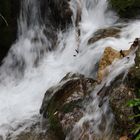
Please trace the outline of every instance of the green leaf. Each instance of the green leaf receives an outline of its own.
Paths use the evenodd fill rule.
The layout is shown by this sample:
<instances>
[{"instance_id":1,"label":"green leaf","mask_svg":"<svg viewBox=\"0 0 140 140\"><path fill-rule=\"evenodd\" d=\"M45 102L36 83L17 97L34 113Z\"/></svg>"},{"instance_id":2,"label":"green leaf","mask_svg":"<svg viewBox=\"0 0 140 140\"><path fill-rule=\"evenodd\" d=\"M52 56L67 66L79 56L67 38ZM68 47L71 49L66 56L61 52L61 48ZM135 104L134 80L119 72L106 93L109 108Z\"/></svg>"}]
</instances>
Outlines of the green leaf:
<instances>
[{"instance_id":1,"label":"green leaf","mask_svg":"<svg viewBox=\"0 0 140 140\"><path fill-rule=\"evenodd\" d=\"M128 118L132 119L135 118L140 117L140 114L138 114L136 115L131 116Z\"/></svg>"},{"instance_id":2,"label":"green leaf","mask_svg":"<svg viewBox=\"0 0 140 140\"><path fill-rule=\"evenodd\" d=\"M138 99L130 100L127 104L129 107L140 106L140 99L136 98Z\"/></svg>"},{"instance_id":3,"label":"green leaf","mask_svg":"<svg viewBox=\"0 0 140 140\"><path fill-rule=\"evenodd\" d=\"M140 140L140 134L138 134L138 136L134 139L136 140Z\"/></svg>"},{"instance_id":4,"label":"green leaf","mask_svg":"<svg viewBox=\"0 0 140 140\"><path fill-rule=\"evenodd\" d=\"M137 126L136 124L136 128L131 132L135 135L140 131L140 124L139 124Z\"/></svg>"}]
</instances>

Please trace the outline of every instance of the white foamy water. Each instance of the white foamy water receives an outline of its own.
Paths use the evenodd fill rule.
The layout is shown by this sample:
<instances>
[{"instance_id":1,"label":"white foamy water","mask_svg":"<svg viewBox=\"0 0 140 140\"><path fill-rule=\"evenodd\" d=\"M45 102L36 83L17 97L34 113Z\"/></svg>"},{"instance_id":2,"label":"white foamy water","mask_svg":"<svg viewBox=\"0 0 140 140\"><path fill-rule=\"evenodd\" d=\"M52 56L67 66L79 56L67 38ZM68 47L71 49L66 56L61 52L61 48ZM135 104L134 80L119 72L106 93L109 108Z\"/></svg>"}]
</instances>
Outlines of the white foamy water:
<instances>
[{"instance_id":1,"label":"white foamy water","mask_svg":"<svg viewBox=\"0 0 140 140\"><path fill-rule=\"evenodd\" d=\"M140 36L140 21L135 21L124 28L120 34L120 38L114 38L112 37L100 40L94 43L95 44L88 45L88 40L93 34L98 29L111 26L115 23L117 18L113 12L107 10L107 0L99 0L79 0L81 7L81 21L79 24L79 28L81 32L79 42L80 50L79 54L76 54L77 45L76 31L75 27L71 27L64 33L58 32L58 38L59 42L56 50L49 52L48 49L51 45L49 41L43 33L44 27L41 26L39 22L40 18L40 12L37 6L36 0L25 0L24 6L26 11L22 11L19 22L19 37L16 42L12 47L8 55L4 60L3 64L0 69L0 134L5 138L8 133L17 129L20 124L25 124L31 121L33 117L39 114L39 110L42 102L43 97L47 89L52 86L56 84L69 72L77 72L87 75L85 76L95 77L96 65L100 58L103 52L106 47L110 46L118 50L123 49L128 49L130 46L129 42L132 42L135 38ZM100 89L102 85L93 91L93 95L95 96L95 100L88 106L84 117L77 124L79 128L82 123L86 120L96 120L96 124L90 128L97 134L100 133L97 128L98 124L100 124L102 114L106 114L109 110L108 105L108 101L104 103L102 110L94 106L99 103L98 99L95 93ZM126 70L133 65L134 61L133 62L134 57L132 54L129 61L124 58L124 59L117 62L112 66L110 75L105 82L108 85L117 75ZM113 117L111 113L109 117L111 121L106 120L106 128L103 135L108 134L110 129L112 129L108 127L112 124ZM74 12L76 12L76 6L73 6L76 0L71 0L71 6ZM34 8L30 11L27 11L31 8ZM91 111L90 106L93 107ZM78 55L75 57L72 55ZM29 20L27 19L33 17ZM75 21L75 18L72 19Z\"/></svg>"}]
</instances>

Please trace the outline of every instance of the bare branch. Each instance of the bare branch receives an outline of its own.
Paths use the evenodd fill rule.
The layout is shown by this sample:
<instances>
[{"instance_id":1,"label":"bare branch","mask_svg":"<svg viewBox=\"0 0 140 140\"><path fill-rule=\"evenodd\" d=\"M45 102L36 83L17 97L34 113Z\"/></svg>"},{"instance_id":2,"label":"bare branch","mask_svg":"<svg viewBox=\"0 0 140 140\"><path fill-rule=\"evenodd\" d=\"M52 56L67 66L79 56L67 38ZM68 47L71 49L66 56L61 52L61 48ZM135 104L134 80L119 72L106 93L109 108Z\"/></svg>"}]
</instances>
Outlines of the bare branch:
<instances>
[{"instance_id":1,"label":"bare branch","mask_svg":"<svg viewBox=\"0 0 140 140\"><path fill-rule=\"evenodd\" d=\"M8 25L8 23L1 13L0 14L1 19L2 18L6 25L7 27Z\"/></svg>"}]
</instances>

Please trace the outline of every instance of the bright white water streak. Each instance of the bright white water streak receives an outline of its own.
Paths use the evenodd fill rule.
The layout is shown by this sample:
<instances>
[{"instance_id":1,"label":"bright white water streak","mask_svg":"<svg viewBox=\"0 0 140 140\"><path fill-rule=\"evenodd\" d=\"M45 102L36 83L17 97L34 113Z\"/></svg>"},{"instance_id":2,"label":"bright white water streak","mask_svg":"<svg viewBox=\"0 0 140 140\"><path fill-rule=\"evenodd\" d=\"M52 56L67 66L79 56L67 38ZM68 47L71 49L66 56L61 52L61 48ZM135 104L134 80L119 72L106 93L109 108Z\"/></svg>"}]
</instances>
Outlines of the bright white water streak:
<instances>
[{"instance_id":1,"label":"bright white water streak","mask_svg":"<svg viewBox=\"0 0 140 140\"><path fill-rule=\"evenodd\" d=\"M111 38L103 39L91 45L87 45L87 41L95 31L101 28L106 27L113 25L116 18L111 11L106 11L107 5L105 0L96 1L98 0L90 0L86 1L82 0L82 20L80 24L81 33L80 42L80 53L75 57L72 55L76 54L75 50L77 47L75 32L75 30L72 26L66 33L58 33L59 40L58 49L52 52L45 53L37 67L34 67L33 62L38 56L41 57L40 46L44 51L49 44L47 39L38 25L31 26L29 31L24 32L23 36L20 36L18 41L12 47L12 51L18 60L18 66L24 62L20 61L23 59L25 64L26 64L24 77L21 77L22 73L23 72L19 73L18 69L12 67L13 61L10 52L3 65L0 71L0 124L0 135L5 137L8 132L15 130L18 125L22 123L30 122L30 121L34 115L38 115L39 111L45 91L50 87L54 85L60 81L67 72L77 72L85 74L87 76L95 77L94 73L96 64L100 58L103 52L105 47L110 46L118 50L123 49L128 49L130 46L129 42L132 42L135 38L140 36L140 21L135 21L132 23L128 24L128 26L122 29L121 37L117 39L115 38ZM127 70L133 63L133 55L129 62L124 60L119 61L120 64L114 64L113 72L113 76L118 74L123 71ZM99 117L101 112L97 108L93 115L95 120ZM33 42L32 39L36 34L36 32L39 38L37 42ZM86 117L90 118L90 114L87 106L87 114L85 114L85 119ZM106 111L106 107L104 104L104 111ZM23 34L24 26L21 31ZM109 81L113 78L109 77ZM24 22L20 21L21 25ZM92 104L96 103L97 99ZM22 66L19 70L22 70ZM97 93L94 90L93 93ZM101 120L97 120L97 122Z\"/></svg>"}]
</instances>

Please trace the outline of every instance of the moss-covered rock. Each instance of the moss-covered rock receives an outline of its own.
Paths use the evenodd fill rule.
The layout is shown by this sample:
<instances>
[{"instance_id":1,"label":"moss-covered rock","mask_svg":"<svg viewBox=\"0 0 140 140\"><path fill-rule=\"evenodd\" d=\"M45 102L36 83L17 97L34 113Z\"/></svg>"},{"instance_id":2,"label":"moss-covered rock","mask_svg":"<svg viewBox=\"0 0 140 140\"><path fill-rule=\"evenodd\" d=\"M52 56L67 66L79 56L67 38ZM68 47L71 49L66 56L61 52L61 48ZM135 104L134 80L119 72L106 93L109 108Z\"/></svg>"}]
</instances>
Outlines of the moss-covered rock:
<instances>
[{"instance_id":1,"label":"moss-covered rock","mask_svg":"<svg viewBox=\"0 0 140 140\"><path fill-rule=\"evenodd\" d=\"M60 140L66 139L65 138L65 137L72 129L76 122L78 122L83 116L83 111L84 107L83 103L84 103L89 100L87 99L90 97L90 93L93 89L97 83L93 79L87 78L86 79L83 75L77 74L72 74L70 73L66 75L57 86L50 88L45 94L41 109L40 108L40 113L46 118L48 118L50 125L50 131L51 129Z\"/></svg>"},{"instance_id":2,"label":"moss-covered rock","mask_svg":"<svg viewBox=\"0 0 140 140\"><path fill-rule=\"evenodd\" d=\"M139 11L140 7L140 1L138 0L109 0L110 5L113 7L113 10L114 8L121 17L130 18L134 17L140 14L140 9Z\"/></svg>"}]
</instances>

